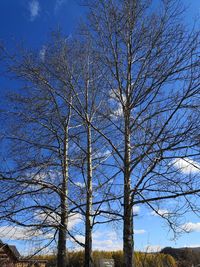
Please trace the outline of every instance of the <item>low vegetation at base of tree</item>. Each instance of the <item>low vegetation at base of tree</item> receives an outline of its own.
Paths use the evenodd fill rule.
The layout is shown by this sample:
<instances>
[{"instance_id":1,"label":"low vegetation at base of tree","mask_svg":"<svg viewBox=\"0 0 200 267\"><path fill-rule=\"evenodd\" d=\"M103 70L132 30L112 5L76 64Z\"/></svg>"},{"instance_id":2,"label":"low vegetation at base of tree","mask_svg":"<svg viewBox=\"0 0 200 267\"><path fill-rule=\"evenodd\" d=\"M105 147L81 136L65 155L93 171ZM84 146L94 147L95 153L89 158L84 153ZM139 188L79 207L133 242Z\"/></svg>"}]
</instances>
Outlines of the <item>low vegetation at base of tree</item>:
<instances>
[{"instance_id":1,"label":"low vegetation at base of tree","mask_svg":"<svg viewBox=\"0 0 200 267\"><path fill-rule=\"evenodd\" d=\"M135 252L135 261L136 267L178 267L178 266L174 258L170 255L158 253L149 253ZM115 267L122 267L123 265L123 252L121 251L94 251L93 254L94 263L94 267L99 267L98 263L100 259L104 258L109 259L114 259L115 263ZM78 251L74 252L69 252L69 264L71 267L75 267L79 266L80 267L84 266L84 252L82 251ZM47 267L55 267L56 265L56 255L49 255L47 256L40 256L43 258L47 259L48 261Z\"/></svg>"},{"instance_id":2,"label":"low vegetation at base of tree","mask_svg":"<svg viewBox=\"0 0 200 267\"><path fill-rule=\"evenodd\" d=\"M158 253L153 254L141 253L137 253L136 251L135 256L135 262L137 267L177 267L176 261L175 260L172 256L164 254Z\"/></svg>"}]
</instances>

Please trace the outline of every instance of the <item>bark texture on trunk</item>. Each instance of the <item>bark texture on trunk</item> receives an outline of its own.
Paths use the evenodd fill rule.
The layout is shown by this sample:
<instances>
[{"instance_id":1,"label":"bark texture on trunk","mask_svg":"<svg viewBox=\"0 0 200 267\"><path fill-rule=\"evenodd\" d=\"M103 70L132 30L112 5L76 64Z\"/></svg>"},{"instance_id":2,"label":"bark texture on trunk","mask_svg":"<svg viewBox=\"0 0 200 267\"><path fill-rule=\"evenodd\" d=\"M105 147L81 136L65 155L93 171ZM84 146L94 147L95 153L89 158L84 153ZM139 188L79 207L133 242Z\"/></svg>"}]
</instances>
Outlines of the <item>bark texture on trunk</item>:
<instances>
[{"instance_id":1,"label":"bark texture on trunk","mask_svg":"<svg viewBox=\"0 0 200 267\"><path fill-rule=\"evenodd\" d=\"M67 253L66 248L67 235L68 215L68 202L67 198L68 192L68 128L66 128L64 143L63 168L63 173L62 188L60 197L61 201L61 217L59 229L58 238L58 244L57 263L57 267L69 267L69 262Z\"/></svg>"},{"instance_id":2,"label":"bark texture on trunk","mask_svg":"<svg viewBox=\"0 0 200 267\"><path fill-rule=\"evenodd\" d=\"M133 220L132 207L128 206L126 202L124 209L124 227L123 236L123 240L124 248L123 246L124 260L124 267L133 267L134 265L134 261L133 263L134 258L133 251L134 246L133 239Z\"/></svg>"},{"instance_id":3,"label":"bark texture on trunk","mask_svg":"<svg viewBox=\"0 0 200 267\"><path fill-rule=\"evenodd\" d=\"M93 266L92 255L92 216L91 218L92 210L92 155L91 136L91 127L88 123L87 132L87 194L86 213L85 232L85 267L91 267Z\"/></svg>"},{"instance_id":4,"label":"bark texture on trunk","mask_svg":"<svg viewBox=\"0 0 200 267\"><path fill-rule=\"evenodd\" d=\"M124 267L134 267L133 256L134 245L133 240L133 217L131 195L131 173L130 169L131 161L131 146L130 141L129 116L128 111L125 117L125 143L124 164L124 218L123 237L123 241Z\"/></svg>"},{"instance_id":5,"label":"bark texture on trunk","mask_svg":"<svg viewBox=\"0 0 200 267\"><path fill-rule=\"evenodd\" d=\"M124 263L124 267L134 267L134 250L133 227L133 219L131 187L131 128L131 124L130 119L132 106L131 108L132 74L132 30L134 22L133 14L131 14L132 4L137 4L127 1L127 9L129 13L128 15L127 28L128 29L127 34L127 60L128 58L127 65L127 81L125 97L126 97L126 101L124 109L124 151L124 217L123 240L123 245Z\"/></svg>"},{"instance_id":6,"label":"bark texture on trunk","mask_svg":"<svg viewBox=\"0 0 200 267\"><path fill-rule=\"evenodd\" d=\"M67 267L69 266L66 252L66 230L65 228L61 226L59 230L58 245L57 262L57 267Z\"/></svg>"}]
</instances>

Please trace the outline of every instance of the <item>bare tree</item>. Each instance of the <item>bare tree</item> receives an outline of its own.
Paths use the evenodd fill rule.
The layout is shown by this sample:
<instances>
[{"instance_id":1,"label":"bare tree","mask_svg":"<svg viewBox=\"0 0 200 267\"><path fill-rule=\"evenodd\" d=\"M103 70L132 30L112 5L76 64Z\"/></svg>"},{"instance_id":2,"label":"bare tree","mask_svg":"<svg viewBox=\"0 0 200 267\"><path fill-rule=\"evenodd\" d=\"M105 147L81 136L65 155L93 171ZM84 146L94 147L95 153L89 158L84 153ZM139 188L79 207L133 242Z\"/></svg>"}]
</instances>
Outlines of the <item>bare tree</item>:
<instances>
[{"instance_id":1,"label":"bare tree","mask_svg":"<svg viewBox=\"0 0 200 267\"><path fill-rule=\"evenodd\" d=\"M199 33L195 29L187 28L182 22L184 10L178 0L162 0L159 6L148 0L103 0L97 1L90 1L89 30L85 31L90 44L84 44L82 35L79 41L62 38L58 35L54 36L54 42L45 46L41 53L23 51L22 54L10 57L9 71L25 82L24 90L11 96L12 103L17 104L8 111L13 126L5 133L7 139L6 146L12 144L2 174L2 193L11 189L0 201L9 203L7 210L1 210L4 219L22 226L33 227L51 232L52 228L58 233L58 267L64 267L66 263L66 239L67 234L85 248L85 266L92 266L92 227L98 223L108 223L114 218L123 219L123 237L124 267L135 266L133 257L134 245L134 221L133 206L144 204L167 221L174 231L179 222L178 215L190 210L198 213L198 206L194 203L200 192L199 175L199 119L198 115L199 101ZM85 245L78 241L68 229L68 218L73 211L85 217ZM161 209L169 198L176 200L176 207L172 210L162 213ZM80 176L86 187L78 186ZM94 197L95 190L104 194ZM32 217L27 217L27 210ZM20 191L16 192L16 184ZM50 196L54 200L49 203ZM25 220L21 222L22 214ZM98 144L103 144L104 149ZM79 196L85 196L84 200Z\"/></svg>"},{"instance_id":2,"label":"bare tree","mask_svg":"<svg viewBox=\"0 0 200 267\"><path fill-rule=\"evenodd\" d=\"M8 119L9 126L5 132L6 143L9 148L4 169L1 170L2 184L6 184L2 189L1 202L6 204L7 208L2 209L3 219L24 227L31 227L39 231L45 230L54 239L58 234L58 246L57 265L61 267L68 265L68 261L66 253L66 243L68 231L68 221L71 215L69 209L75 202L68 192L70 180L69 167L76 156L73 152L73 130L77 125L72 113L71 104L73 100L73 93L70 87L62 82L62 78L68 75L68 67L73 68L73 62L69 55L72 54L72 46L63 38L58 34L54 34L53 39L50 43L46 45L43 54L36 52L23 50L14 56L10 56L5 52L7 66L9 74L23 82L24 88L14 92L10 95L10 100L12 105L4 115L4 119ZM2 194L6 189L10 191L5 195Z\"/></svg>"},{"instance_id":3,"label":"bare tree","mask_svg":"<svg viewBox=\"0 0 200 267\"><path fill-rule=\"evenodd\" d=\"M116 164L121 168L123 175L123 235L124 267L134 266L133 255L134 246L133 231L133 206L137 204L145 204L159 214L158 207L154 204L163 200L179 198L182 205L170 214L177 214L177 210L186 207L194 208L194 201L192 204L192 198L188 199L189 195L199 194L199 183L196 175L185 175L180 172L180 160L186 161L195 168L199 168L198 160L199 152L198 148L199 140L197 140L199 123L199 119L195 122L194 115L191 111L191 107L197 107L199 96L199 32L190 29L182 24L183 9L180 2L172 0L161 1L159 6L152 1L137 1L127 0L123 1L102 0L89 2L89 6L91 11L89 16L91 33L99 58L97 63L107 83L107 97L110 108L110 116L106 118L112 123L113 132L99 131L115 152ZM173 226L172 216L162 216Z\"/></svg>"},{"instance_id":4,"label":"bare tree","mask_svg":"<svg viewBox=\"0 0 200 267\"><path fill-rule=\"evenodd\" d=\"M99 223L97 218L101 217L101 223L106 223L109 218L102 218L101 213L106 211L100 210L100 207L109 200L105 193L109 191L109 182L111 178L109 174L104 170L107 169L107 162L111 154L111 152L107 150L106 142L100 133L94 129L94 124L99 129L108 127L107 123L105 124L104 116L101 115L105 106L105 102L104 91L99 89L99 87L104 85L104 79L96 65L96 54L92 46L90 39L87 36L83 42L77 43L77 57L75 57L77 69L76 71L72 70L70 77L73 77L70 81L71 89L76 97L73 104L69 104L74 112L76 113L79 124L79 132L76 132L76 147L80 150L79 155L80 160L77 166L82 174L82 180L83 184L82 193L82 197L86 199L86 202L82 203L80 211L84 215L85 221L85 266L89 267L93 266L92 253L92 231L95 224Z\"/></svg>"},{"instance_id":5,"label":"bare tree","mask_svg":"<svg viewBox=\"0 0 200 267\"><path fill-rule=\"evenodd\" d=\"M4 136L4 143L7 144L8 150L4 167L1 171L1 181L6 185L2 189L2 196L1 203L7 203L8 211L2 210L2 218L15 224L35 230L37 234L44 235L44 239L50 235L50 241L47 246L58 236L58 247L57 264L62 267L68 264L66 252L66 245L67 235L80 245L85 248L85 266L92 266L92 230L94 225L98 223L95 218L103 213L99 209L107 199L105 188L110 179L105 173L105 163L110 154L106 150L105 141L99 133L91 127L91 123L98 125L98 129L102 128L104 118L99 115L104 99L103 91L99 90L99 85L103 86L103 80L100 79L101 74L95 64L95 54L88 40L80 42L72 39L68 40L59 33L54 33L51 41L43 47L42 51L21 51L16 57L5 53L5 61L8 74L25 84L24 88L10 94L9 98L11 105L4 114L3 119L8 121ZM85 244L81 243L68 228L68 221L75 213L85 217ZM93 191L93 182L94 178L96 182L95 188ZM9 193L3 196L6 187ZM93 197L95 201L95 209L93 209ZM102 171L102 163L104 163L104 171ZM12 161L10 168L8 161ZM98 191L98 196L93 195Z\"/></svg>"}]
</instances>

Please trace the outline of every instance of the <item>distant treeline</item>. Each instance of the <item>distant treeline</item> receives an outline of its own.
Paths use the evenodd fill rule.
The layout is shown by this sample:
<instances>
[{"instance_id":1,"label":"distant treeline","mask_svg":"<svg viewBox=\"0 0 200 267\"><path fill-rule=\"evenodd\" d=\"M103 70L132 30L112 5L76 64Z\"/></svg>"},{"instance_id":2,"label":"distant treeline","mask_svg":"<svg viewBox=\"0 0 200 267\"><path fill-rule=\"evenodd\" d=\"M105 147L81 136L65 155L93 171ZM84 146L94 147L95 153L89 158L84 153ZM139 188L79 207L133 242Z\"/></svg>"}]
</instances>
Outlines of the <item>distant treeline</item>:
<instances>
[{"instance_id":1,"label":"distant treeline","mask_svg":"<svg viewBox=\"0 0 200 267\"><path fill-rule=\"evenodd\" d=\"M154 254L149 253L135 252L135 262L137 267L178 267L173 257L169 255L160 253L152 253ZM114 259L115 263L115 267L122 267L123 265L123 252L121 251L112 251L108 252L102 251L94 251L93 254L94 263L94 267L99 267L98 263L100 258ZM69 258L70 266L73 267L83 267L84 265L84 255L83 251L77 251L75 252L69 252ZM56 265L56 255L50 255L46 256L42 256L39 258L44 258L48 260L48 262L47 267L55 267Z\"/></svg>"},{"instance_id":2,"label":"distant treeline","mask_svg":"<svg viewBox=\"0 0 200 267\"><path fill-rule=\"evenodd\" d=\"M177 264L178 267L198 266L196 265L200 264L200 247L192 248L175 248L167 247L163 249L162 249L161 253L168 255L170 255L176 260Z\"/></svg>"}]
</instances>

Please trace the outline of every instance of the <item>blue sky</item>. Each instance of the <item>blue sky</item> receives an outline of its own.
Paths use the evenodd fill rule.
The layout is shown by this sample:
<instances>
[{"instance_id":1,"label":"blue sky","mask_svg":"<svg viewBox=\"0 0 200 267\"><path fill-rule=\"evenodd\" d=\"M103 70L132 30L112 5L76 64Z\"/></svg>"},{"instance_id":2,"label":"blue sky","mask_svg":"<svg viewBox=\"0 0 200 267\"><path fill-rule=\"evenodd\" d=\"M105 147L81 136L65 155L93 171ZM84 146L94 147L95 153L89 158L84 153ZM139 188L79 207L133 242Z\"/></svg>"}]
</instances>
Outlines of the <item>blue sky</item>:
<instances>
[{"instance_id":1,"label":"blue sky","mask_svg":"<svg viewBox=\"0 0 200 267\"><path fill-rule=\"evenodd\" d=\"M73 34L80 19L85 13L85 8L79 5L77 0L0 0L0 40L3 40L8 46L12 46L16 43L23 40L29 47L42 47L51 31L60 27L65 34L69 35ZM189 226L191 233L181 235L176 241L172 240L173 235L167 226L159 216L155 216L148 208L136 206L135 210L137 214L135 222L135 248L142 250L153 249L158 250L160 247L171 246L181 247L186 246L200 246L200 220L191 214L187 214L182 224L183 228ZM109 250L122 248L122 242L120 236L122 232L120 228L115 226L106 226L95 228L94 237L94 249L104 249ZM15 239L20 239L22 233L20 228L12 229L8 227L4 233L0 230L0 237L7 235L6 241L12 244L18 245L21 252L24 252L25 243ZM185 20L190 23L194 17L200 14L200 0L182 0L186 5L189 1L189 7L186 13ZM0 76L0 93L3 94L6 88L10 87L9 81ZM71 223L72 227L81 223L80 218L76 218ZM169 210L160 210L161 215ZM30 249L32 247L26 244L26 248ZM175 201L170 204L175 206ZM81 239L84 237L76 236Z\"/></svg>"},{"instance_id":2,"label":"blue sky","mask_svg":"<svg viewBox=\"0 0 200 267\"><path fill-rule=\"evenodd\" d=\"M67 34L71 34L84 11L84 7L80 6L76 0L16 0L18 1L10 0L0 0L0 14L1 28L0 37L5 40L9 42L16 40L23 40L32 46L37 46L42 44L48 36L50 31L56 28L61 27L63 31Z\"/></svg>"}]
</instances>

